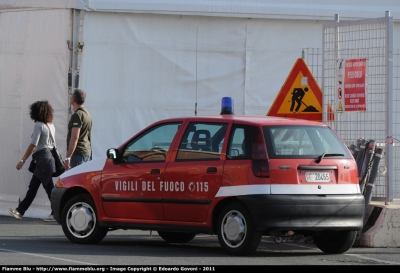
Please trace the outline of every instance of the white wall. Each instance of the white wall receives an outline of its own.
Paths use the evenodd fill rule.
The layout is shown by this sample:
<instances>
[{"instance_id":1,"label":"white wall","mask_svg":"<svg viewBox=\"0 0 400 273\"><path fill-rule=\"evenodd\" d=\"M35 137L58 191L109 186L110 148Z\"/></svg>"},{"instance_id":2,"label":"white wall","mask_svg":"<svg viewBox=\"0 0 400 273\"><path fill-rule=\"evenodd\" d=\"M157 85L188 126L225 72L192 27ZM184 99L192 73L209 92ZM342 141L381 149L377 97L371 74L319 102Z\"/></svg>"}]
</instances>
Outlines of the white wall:
<instances>
[{"instance_id":1,"label":"white wall","mask_svg":"<svg viewBox=\"0 0 400 273\"><path fill-rule=\"evenodd\" d=\"M82 56L81 87L87 91L88 97L86 105L93 116L93 153L95 157L103 156L108 148L116 147L149 124L160 119L185 115L194 115L197 101L197 115L219 114L221 97L230 96L235 100L235 114L258 115L266 115L295 63L301 56L302 48L322 48L322 25L333 21L260 19L145 14L98 12L86 12L84 23L83 40L85 44ZM394 48L400 48L400 23L395 23L394 32Z\"/></svg>"},{"instance_id":2,"label":"white wall","mask_svg":"<svg viewBox=\"0 0 400 273\"><path fill-rule=\"evenodd\" d=\"M0 160L0 214L8 214L8 207L15 208L19 200L24 199L32 175L27 169L29 165L30 158L25 164L22 170L16 170L16 165L24 154L30 142L34 124L29 115L29 105L39 100L48 100L55 111L56 143L60 150L65 150L66 144L66 123L68 119L68 104L67 75L69 58L66 42L69 37L69 21L70 11L65 9L57 10L25 11L0 13L0 65L0 129L0 151L1 155ZM41 187L31 209L27 211L25 216L30 217L41 215L47 216L50 203L42 187Z\"/></svg>"},{"instance_id":3,"label":"white wall","mask_svg":"<svg viewBox=\"0 0 400 273\"><path fill-rule=\"evenodd\" d=\"M103 156L107 148L119 146L125 140L154 121L164 118L185 115L194 115L196 99L198 104L197 115L219 114L221 98L228 95L235 99L235 114L258 115L266 115L277 94L304 47L320 47L322 43L322 25L314 21L306 21L185 16L86 12L84 24L84 49L82 56L81 86L88 94L86 105L94 117L93 136L94 157Z\"/></svg>"}]
</instances>

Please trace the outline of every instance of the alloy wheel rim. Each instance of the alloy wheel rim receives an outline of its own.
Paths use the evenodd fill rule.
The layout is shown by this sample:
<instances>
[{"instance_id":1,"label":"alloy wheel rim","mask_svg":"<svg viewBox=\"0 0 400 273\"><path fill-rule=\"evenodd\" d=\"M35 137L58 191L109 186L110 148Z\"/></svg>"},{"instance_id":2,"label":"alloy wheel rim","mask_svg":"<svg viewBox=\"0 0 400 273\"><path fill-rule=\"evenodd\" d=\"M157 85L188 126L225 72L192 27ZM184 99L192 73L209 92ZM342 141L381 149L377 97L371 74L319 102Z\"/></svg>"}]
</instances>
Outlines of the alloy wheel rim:
<instances>
[{"instance_id":1,"label":"alloy wheel rim","mask_svg":"<svg viewBox=\"0 0 400 273\"><path fill-rule=\"evenodd\" d=\"M93 209L89 204L82 202L78 202L71 207L68 211L66 218L66 222L69 230L71 234L78 238L84 238L89 236L93 231L95 227L96 223L96 217L95 213Z\"/></svg>"},{"instance_id":2,"label":"alloy wheel rim","mask_svg":"<svg viewBox=\"0 0 400 273\"><path fill-rule=\"evenodd\" d=\"M239 211L233 210L230 211L224 216L221 227L221 231L224 242L231 248L236 248L240 246L244 241L246 237L247 231L247 227L245 219L243 215Z\"/></svg>"}]
</instances>

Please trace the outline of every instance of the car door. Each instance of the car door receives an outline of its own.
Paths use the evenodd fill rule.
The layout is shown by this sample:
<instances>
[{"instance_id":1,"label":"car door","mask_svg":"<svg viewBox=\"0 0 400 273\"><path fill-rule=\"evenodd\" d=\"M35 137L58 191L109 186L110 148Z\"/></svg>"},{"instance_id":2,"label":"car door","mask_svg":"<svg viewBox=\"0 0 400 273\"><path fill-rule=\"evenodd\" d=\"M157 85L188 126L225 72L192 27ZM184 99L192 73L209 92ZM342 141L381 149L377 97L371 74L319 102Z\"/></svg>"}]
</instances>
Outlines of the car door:
<instances>
[{"instance_id":1,"label":"car door","mask_svg":"<svg viewBox=\"0 0 400 273\"><path fill-rule=\"evenodd\" d=\"M160 184L163 180L165 168L168 162L168 157L173 140L179 129L181 122L173 122L156 125L146 130L126 144L119 152L122 157L116 165L111 159L106 162L102 176L102 197L103 207L106 215L113 218L140 219L159 220L164 219L162 203L162 192L160 188Z\"/></svg>"},{"instance_id":2,"label":"car door","mask_svg":"<svg viewBox=\"0 0 400 273\"><path fill-rule=\"evenodd\" d=\"M251 129L249 125L233 124L232 129L231 127L227 153L227 158L224 167L224 174L222 186L224 187L224 190L229 190L233 195L237 194L240 195L240 191L245 192L250 192L260 190L253 185L257 184L256 179L249 180L249 177L253 177L252 172L252 164L251 141L251 135L250 131ZM247 190L242 190L244 186Z\"/></svg>"},{"instance_id":3,"label":"car door","mask_svg":"<svg viewBox=\"0 0 400 273\"><path fill-rule=\"evenodd\" d=\"M226 131L229 123L195 122L194 121L189 123L180 141L178 150L174 159L169 163L165 173L163 187L163 206L166 220L173 221L196 222L201 222L206 220L210 204L217 192L222 181L223 167L225 158L222 154Z\"/></svg>"}]
</instances>

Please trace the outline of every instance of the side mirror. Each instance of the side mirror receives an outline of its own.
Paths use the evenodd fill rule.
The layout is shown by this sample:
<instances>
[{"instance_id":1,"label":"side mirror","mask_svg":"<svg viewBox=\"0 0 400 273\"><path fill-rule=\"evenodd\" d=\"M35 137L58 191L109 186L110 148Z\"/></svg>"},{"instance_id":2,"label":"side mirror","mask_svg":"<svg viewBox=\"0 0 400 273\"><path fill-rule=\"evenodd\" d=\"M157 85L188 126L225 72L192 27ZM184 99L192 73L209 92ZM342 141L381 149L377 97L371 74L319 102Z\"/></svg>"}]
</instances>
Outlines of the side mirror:
<instances>
[{"instance_id":1,"label":"side mirror","mask_svg":"<svg viewBox=\"0 0 400 273\"><path fill-rule=\"evenodd\" d=\"M106 155L107 153L107 158L113 159L113 162L116 164L118 161L118 149L112 148L110 149L108 149Z\"/></svg>"}]
</instances>

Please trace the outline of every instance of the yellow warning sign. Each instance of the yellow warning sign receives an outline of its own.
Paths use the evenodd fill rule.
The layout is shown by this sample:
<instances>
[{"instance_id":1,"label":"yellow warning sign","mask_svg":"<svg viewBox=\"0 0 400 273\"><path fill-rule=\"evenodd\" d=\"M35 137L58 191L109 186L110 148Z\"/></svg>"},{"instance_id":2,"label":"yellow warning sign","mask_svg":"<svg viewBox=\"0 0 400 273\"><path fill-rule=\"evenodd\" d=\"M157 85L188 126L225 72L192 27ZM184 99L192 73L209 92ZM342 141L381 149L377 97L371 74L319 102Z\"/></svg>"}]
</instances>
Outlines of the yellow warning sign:
<instances>
[{"instance_id":1,"label":"yellow warning sign","mask_svg":"<svg viewBox=\"0 0 400 273\"><path fill-rule=\"evenodd\" d=\"M282 103L280 107L277 112L279 114L289 114L301 112L305 113L306 112L312 112L316 113L321 112L321 105L314 93L310 91L308 85L304 87L301 83L301 79L304 78L304 74L300 72L295 80L289 90L293 90L287 93L285 99L286 103Z\"/></svg>"},{"instance_id":2,"label":"yellow warning sign","mask_svg":"<svg viewBox=\"0 0 400 273\"><path fill-rule=\"evenodd\" d=\"M322 92L305 62L301 57L296 62L289 75L277 96L268 113L267 116L275 116L297 118L318 121L322 121Z\"/></svg>"},{"instance_id":3,"label":"yellow warning sign","mask_svg":"<svg viewBox=\"0 0 400 273\"><path fill-rule=\"evenodd\" d=\"M339 101L339 105L337 110L339 111L343 111L343 108L342 101Z\"/></svg>"}]
</instances>

